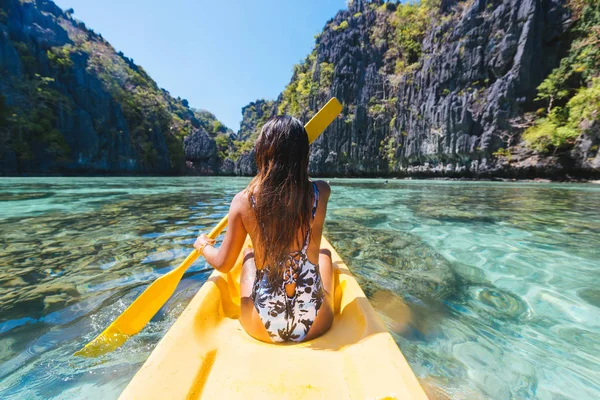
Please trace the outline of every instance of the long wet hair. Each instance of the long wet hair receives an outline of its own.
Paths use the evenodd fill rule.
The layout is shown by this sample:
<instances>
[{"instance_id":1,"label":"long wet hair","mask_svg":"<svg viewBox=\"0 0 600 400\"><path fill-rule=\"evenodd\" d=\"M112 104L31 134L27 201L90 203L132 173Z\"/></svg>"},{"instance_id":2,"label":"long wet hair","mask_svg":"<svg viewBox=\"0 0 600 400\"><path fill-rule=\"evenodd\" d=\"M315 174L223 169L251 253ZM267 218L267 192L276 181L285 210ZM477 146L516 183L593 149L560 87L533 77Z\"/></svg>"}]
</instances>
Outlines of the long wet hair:
<instances>
[{"instance_id":1,"label":"long wet hair","mask_svg":"<svg viewBox=\"0 0 600 400\"><path fill-rule=\"evenodd\" d=\"M302 232L302 237L305 238L310 228L312 205L312 195L311 184L308 177L309 147L308 135L302 124L298 119L288 116L276 116L266 122L255 144L255 157L257 168L257 175L248 186L248 190L251 195L257 222L258 243L253 243L258 250L255 254L256 267L260 269L269 265L269 281L276 282L281 274L280 266L289 256L290 247L296 243L298 232Z\"/></svg>"}]
</instances>

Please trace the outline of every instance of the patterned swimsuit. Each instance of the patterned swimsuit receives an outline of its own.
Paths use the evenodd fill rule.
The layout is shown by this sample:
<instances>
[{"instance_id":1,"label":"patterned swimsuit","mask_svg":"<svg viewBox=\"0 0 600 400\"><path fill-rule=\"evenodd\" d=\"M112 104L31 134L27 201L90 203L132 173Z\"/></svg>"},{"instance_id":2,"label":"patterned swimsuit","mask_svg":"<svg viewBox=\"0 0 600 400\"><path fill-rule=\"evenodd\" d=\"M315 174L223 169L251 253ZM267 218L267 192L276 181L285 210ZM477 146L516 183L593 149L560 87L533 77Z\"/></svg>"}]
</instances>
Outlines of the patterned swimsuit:
<instances>
[{"instance_id":1,"label":"patterned swimsuit","mask_svg":"<svg viewBox=\"0 0 600 400\"><path fill-rule=\"evenodd\" d=\"M318 266L309 261L306 253L310 242L310 228L301 250L289 254L284 264L283 278L280 283L271 285L268 280L268 266L261 270L257 269L251 297L255 307L270 337L273 342L304 341L315 319L324 297L324 290ZM317 186L313 181L314 199L312 216L313 220L317 209L319 193ZM285 289L286 285L295 283L295 291L293 296L288 296ZM251 196L252 205L255 201Z\"/></svg>"}]
</instances>

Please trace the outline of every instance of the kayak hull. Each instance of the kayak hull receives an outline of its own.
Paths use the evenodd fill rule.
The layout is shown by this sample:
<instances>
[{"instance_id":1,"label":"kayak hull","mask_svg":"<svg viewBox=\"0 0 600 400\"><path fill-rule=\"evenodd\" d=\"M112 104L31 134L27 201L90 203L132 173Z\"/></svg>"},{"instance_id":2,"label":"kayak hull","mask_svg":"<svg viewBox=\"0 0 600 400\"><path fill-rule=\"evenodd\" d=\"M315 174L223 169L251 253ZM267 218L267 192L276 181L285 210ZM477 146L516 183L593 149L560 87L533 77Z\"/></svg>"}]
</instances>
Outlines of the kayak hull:
<instances>
[{"instance_id":1,"label":"kayak hull","mask_svg":"<svg viewBox=\"0 0 600 400\"><path fill-rule=\"evenodd\" d=\"M297 344L269 344L258 341L246 334L239 322L240 308L239 281L242 259L241 254L233 270L227 274L214 272L158 345L121 395L119 399L194 399L201 398L322 399L427 399L426 395L402 354L347 267L324 237L321 246L330 250L335 268L335 303L336 313L332 327L326 334L311 341Z\"/></svg>"}]
</instances>

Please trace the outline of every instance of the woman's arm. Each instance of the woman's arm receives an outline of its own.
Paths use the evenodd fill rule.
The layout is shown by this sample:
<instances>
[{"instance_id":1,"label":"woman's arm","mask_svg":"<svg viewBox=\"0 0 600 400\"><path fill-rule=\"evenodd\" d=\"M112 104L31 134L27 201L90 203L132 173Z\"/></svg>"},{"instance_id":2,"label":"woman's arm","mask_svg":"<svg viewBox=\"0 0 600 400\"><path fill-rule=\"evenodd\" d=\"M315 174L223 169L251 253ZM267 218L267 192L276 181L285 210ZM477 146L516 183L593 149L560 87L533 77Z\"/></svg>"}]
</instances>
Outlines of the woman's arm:
<instances>
[{"instance_id":1,"label":"woman's arm","mask_svg":"<svg viewBox=\"0 0 600 400\"><path fill-rule=\"evenodd\" d=\"M206 234L200 235L193 246L198 250L203 249L202 253L209 264L218 271L225 273L229 272L233 267L237 259L245 241L247 233L242 221L243 193L241 192L235 196L230 205L228 227L225 237L221 245L218 249L209 244L210 240Z\"/></svg>"}]
</instances>

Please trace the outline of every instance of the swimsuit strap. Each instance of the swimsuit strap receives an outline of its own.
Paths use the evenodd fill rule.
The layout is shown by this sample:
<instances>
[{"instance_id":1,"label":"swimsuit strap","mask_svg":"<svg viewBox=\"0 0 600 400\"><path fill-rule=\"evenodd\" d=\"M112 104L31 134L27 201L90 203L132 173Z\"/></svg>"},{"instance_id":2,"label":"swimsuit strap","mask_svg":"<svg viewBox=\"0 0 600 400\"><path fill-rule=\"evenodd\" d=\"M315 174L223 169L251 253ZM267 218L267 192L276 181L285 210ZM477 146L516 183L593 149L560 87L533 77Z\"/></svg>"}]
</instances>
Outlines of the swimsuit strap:
<instances>
[{"instance_id":1,"label":"swimsuit strap","mask_svg":"<svg viewBox=\"0 0 600 400\"><path fill-rule=\"evenodd\" d=\"M312 211L312 217L314 220L317 211L319 196L319 191L317 186L316 183L312 182L311 183L313 184L314 198L313 206Z\"/></svg>"},{"instance_id":2,"label":"swimsuit strap","mask_svg":"<svg viewBox=\"0 0 600 400\"><path fill-rule=\"evenodd\" d=\"M252 208L255 208L256 207L256 203L252 192L251 194L247 189L245 190L249 193L249 197L251 204Z\"/></svg>"}]
</instances>

